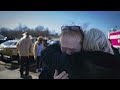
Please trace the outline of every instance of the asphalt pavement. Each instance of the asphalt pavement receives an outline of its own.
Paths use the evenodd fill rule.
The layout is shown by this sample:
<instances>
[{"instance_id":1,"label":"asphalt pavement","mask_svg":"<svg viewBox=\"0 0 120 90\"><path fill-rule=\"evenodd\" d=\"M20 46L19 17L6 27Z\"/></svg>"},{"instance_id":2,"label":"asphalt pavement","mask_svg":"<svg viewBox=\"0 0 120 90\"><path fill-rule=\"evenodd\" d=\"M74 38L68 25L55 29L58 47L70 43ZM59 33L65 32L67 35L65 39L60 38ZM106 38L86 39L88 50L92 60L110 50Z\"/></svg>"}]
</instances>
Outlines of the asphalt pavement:
<instances>
[{"instance_id":1,"label":"asphalt pavement","mask_svg":"<svg viewBox=\"0 0 120 90\"><path fill-rule=\"evenodd\" d=\"M38 79L38 77L39 73L30 72L30 76L27 78L21 78L20 75L19 68L15 69L11 69L10 67L11 65L10 64L6 64L6 63L0 61L0 79Z\"/></svg>"}]
</instances>

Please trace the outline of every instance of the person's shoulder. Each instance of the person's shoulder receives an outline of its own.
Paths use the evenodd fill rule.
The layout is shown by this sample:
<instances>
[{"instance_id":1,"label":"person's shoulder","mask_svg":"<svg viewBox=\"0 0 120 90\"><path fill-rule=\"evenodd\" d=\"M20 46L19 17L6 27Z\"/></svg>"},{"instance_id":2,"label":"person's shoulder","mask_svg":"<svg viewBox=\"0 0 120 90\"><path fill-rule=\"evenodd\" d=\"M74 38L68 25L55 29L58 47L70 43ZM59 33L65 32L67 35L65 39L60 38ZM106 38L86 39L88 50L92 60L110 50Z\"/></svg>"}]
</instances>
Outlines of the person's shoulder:
<instances>
[{"instance_id":1,"label":"person's shoulder","mask_svg":"<svg viewBox=\"0 0 120 90\"><path fill-rule=\"evenodd\" d=\"M85 56L93 59L102 60L110 60L112 61L118 58L114 55L107 52L97 51L88 51L90 52L86 52L85 55Z\"/></svg>"},{"instance_id":2,"label":"person's shoulder","mask_svg":"<svg viewBox=\"0 0 120 90\"><path fill-rule=\"evenodd\" d=\"M98 59L96 60L101 59L102 59L102 60L110 58L111 59L115 58L115 55L110 54L110 53L99 51L81 51L80 54L79 52L77 56L82 57L86 59ZM75 53L75 55L76 55L76 54Z\"/></svg>"},{"instance_id":3,"label":"person's shoulder","mask_svg":"<svg viewBox=\"0 0 120 90\"><path fill-rule=\"evenodd\" d=\"M38 41L35 41L34 45L38 44Z\"/></svg>"},{"instance_id":4,"label":"person's shoulder","mask_svg":"<svg viewBox=\"0 0 120 90\"><path fill-rule=\"evenodd\" d=\"M22 42L24 39L22 36L18 41L18 42Z\"/></svg>"},{"instance_id":5,"label":"person's shoulder","mask_svg":"<svg viewBox=\"0 0 120 90\"><path fill-rule=\"evenodd\" d=\"M60 44L55 44L57 43L50 45L46 48L49 49L59 50L60 48Z\"/></svg>"},{"instance_id":6,"label":"person's shoulder","mask_svg":"<svg viewBox=\"0 0 120 90\"><path fill-rule=\"evenodd\" d=\"M23 37L19 40L22 41L27 40L25 39L27 38Z\"/></svg>"},{"instance_id":7,"label":"person's shoulder","mask_svg":"<svg viewBox=\"0 0 120 90\"><path fill-rule=\"evenodd\" d=\"M44 53L51 53L51 54L56 52L60 52L60 45L58 44L54 44L50 45L41 52Z\"/></svg>"},{"instance_id":8,"label":"person's shoulder","mask_svg":"<svg viewBox=\"0 0 120 90\"><path fill-rule=\"evenodd\" d=\"M107 52L97 51L85 51L87 52L83 52L87 55L94 56L98 56L96 57L101 56L115 56Z\"/></svg>"},{"instance_id":9,"label":"person's shoulder","mask_svg":"<svg viewBox=\"0 0 120 90\"><path fill-rule=\"evenodd\" d=\"M86 60L87 60L93 63L94 64L101 66L108 67L119 67L120 65L120 61L116 56L106 52L96 51L88 51L90 52L86 52L85 56Z\"/></svg>"}]
</instances>

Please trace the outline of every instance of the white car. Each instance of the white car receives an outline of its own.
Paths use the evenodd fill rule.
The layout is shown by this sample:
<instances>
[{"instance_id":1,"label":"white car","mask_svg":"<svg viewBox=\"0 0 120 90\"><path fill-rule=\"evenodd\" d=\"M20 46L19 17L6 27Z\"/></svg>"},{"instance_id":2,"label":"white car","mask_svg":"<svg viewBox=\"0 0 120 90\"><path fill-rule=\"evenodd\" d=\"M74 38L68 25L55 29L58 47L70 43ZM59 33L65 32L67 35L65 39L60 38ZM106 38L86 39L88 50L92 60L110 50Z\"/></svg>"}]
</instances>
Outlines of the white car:
<instances>
[{"instance_id":1,"label":"white car","mask_svg":"<svg viewBox=\"0 0 120 90\"><path fill-rule=\"evenodd\" d=\"M9 48L16 48L16 43L19 41L17 40L9 40L0 44L0 49Z\"/></svg>"},{"instance_id":2,"label":"white car","mask_svg":"<svg viewBox=\"0 0 120 90\"><path fill-rule=\"evenodd\" d=\"M6 60L6 58L9 59L7 58L11 59L12 57L12 60L18 59L18 53L16 45L19 40L19 39L15 40L9 40L0 44L0 53L2 57L3 57L4 54ZM32 39L32 40L33 45L36 40L36 37L35 37L33 38ZM33 53L30 53L30 56L33 56ZM3 58L2 58L2 59L3 59Z\"/></svg>"},{"instance_id":3,"label":"white car","mask_svg":"<svg viewBox=\"0 0 120 90\"><path fill-rule=\"evenodd\" d=\"M3 59L7 59L5 60L12 58L10 57L14 58L12 57L17 57L18 53L17 52L16 43L17 45L18 40L9 40L0 44L0 51L1 55L3 58L1 59L5 58Z\"/></svg>"}]
</instances>

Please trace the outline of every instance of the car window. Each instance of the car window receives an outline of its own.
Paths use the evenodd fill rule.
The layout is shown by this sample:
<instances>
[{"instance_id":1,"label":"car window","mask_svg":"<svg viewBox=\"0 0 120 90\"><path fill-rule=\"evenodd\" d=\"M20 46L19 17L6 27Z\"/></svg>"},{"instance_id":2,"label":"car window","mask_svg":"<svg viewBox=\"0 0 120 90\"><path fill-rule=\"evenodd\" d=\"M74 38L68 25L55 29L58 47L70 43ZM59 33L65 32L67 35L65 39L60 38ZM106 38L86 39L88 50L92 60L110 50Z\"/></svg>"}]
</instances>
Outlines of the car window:
<instances>
[{"instance_id":1,"label":"car window","mask_svg":"<svg viewBox=\"0 0 120 90\"><path fill-rule=\"evenodd\" d=\"M2 43L5 45L11 45L15 42L4 42L6 43Z\"/></svg>"},{"instance_id":2,"label":"car window","mask_svg":"<svg viewBox=\"0 0 120 90\"><path fill-rule=\"evenodd\" d=\"M18 43L16 42L15 41L13 45L16 45Z\"/></svg>"},{"instance_id":3,"label":"car window","mask_svg":"<svg viewBox=\"0 0 120 90\"><path fill-rule=\"evenodd\" d=\"M8 41L1 44L8 46L12 45L16 45L17 42L9 41Z\"/></svg>"}]
</instances>

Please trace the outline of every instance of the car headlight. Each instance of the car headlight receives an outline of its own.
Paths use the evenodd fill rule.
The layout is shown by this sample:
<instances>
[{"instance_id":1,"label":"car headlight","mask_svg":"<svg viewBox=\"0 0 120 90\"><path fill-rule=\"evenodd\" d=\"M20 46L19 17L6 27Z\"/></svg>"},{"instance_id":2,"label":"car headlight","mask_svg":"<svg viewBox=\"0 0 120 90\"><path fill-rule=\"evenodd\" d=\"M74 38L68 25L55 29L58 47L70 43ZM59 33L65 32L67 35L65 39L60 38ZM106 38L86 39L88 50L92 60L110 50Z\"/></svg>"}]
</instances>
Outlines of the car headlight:
<instances>
[{"instance_id":1,"label":"car headlight","mask_svg":"<svg viewBox=\"0 0 120 90\"><path fill-rule=\"evenodd\" d=\"M5 49L0 48L0 51L3 51Z\"/></svg>"},{"instance_id":2,"label":"car headlight","mask_svg":"<svg viewBox=\"0 0 120 90\"><path fill-rule=\"evenodd\" d=\"M0 51L4 50L4 47L2 46L0 46Z\"/></svg>"}]
</instances>

